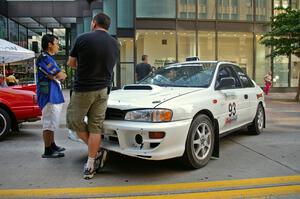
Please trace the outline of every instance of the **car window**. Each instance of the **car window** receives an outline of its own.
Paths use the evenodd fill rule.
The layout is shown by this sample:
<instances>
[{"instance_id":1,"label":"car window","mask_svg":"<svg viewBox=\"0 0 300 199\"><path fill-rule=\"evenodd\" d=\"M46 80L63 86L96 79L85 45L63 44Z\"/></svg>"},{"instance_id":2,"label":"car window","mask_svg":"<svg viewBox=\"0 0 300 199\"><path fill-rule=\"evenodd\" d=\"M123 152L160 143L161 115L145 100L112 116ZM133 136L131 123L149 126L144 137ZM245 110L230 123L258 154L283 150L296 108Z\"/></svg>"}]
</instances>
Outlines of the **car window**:
<instances>
[{"instance_id":1,"label":"car window","mask_svg":"<svg viewBox=\"0 0 300 199\"><path fill-rule=\"evenodd\" d=\"M163 86L186 87L209 87L216 67L216 63L197 63L193 64L178 64L167 66L151 74L143 80L138 83L140 84L154 84L159 86Z\"/></svg>"},{"instance_id":2,"label":"car window","mask_svg":"<svg viewBox=\"0 0 300 199\"><path fill-rule=\"evenodd\" d=\"M219 69L216 80L215 88L218 87L222 78L232 77L235 81L235 84L234 88L240 88L242 87L240 82L236 74L231 67L230 67L226 65L222 65Z\"/></svg>"},{"instance_id":3,"label":"car window","mask_svg":"<svg viewBox=\"0 0 300 199\"><path fill-rule=\"evenodd\" d=\"M244 73L242 69L236 66L233 66L233 68L237 74L239 78L242 83L243 87L254 87L254 85L251 79Z\"/></svg>"}]
</instances>

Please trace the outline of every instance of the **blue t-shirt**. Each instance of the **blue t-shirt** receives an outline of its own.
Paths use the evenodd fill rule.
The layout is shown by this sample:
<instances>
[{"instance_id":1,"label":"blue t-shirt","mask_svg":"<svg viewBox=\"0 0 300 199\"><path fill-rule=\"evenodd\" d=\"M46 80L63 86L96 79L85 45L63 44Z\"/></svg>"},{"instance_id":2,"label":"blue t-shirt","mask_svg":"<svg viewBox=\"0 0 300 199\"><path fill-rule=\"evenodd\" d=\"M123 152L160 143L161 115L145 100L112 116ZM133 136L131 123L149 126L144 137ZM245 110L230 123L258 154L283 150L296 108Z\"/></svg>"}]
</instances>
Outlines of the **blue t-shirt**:
<instances>
[{"instance_id":1,"label":"blue t-shirt","mask_svg":"<svg viewBox=\"0 0 300 199\"><path fill-rule=\"evenodd\" d=\"M54 59L48 54L49 53L43 52L38 59L36 64L37 66L37 93L38 105L42 110L47 103L58 104L64 103L64 99L60 83L58 80L52 80L47 77L47 73L48 75L55 76L58 72L62 71L60 69L57 65ZM47 85L48 92L46 93L41 91L41 83L43 86Z\"/></svg>"}]
</instances>

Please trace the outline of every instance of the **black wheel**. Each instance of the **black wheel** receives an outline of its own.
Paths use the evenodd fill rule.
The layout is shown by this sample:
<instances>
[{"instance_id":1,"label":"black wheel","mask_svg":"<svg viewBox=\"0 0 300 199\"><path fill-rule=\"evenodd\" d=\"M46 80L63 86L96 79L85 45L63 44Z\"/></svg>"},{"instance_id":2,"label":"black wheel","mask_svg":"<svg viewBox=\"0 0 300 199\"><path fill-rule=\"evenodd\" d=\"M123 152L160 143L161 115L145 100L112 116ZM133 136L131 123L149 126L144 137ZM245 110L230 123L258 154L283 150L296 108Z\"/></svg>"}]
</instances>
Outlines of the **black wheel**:
<instances>
[{"instance_id":1,"label":"black wheel","mask_svg":"<svg viewBox=\"0 0 300 199\"><path fill-rule=\"evenodd\" d=\"M0 108L0 140L2 140L9 132L11 128L11 120L8 113L4 110Z\"/></svg>"},{"instance_id":2,"label":"black wheel","mask_svg":"<svg viewBox=\"0 0 300 199\"><path fill-rule=\"evenodd\" d=\"M188 167L194 169L200 168L206 165L211 157L212 155L214 143L214 129L211 121L209 117L205 115L201 114L200 113L193 121L190 127L186 142L185 150L184 154L181 159L184 164Z\"/></svg>"},{"instance_id":3,"label":"black wheel","mask_svg":"<svg viewBox=\"0 0 300 199\"><path fill-rule=\"evenodd\" d=\"M255 117L251 125L249 127L248 125L248 130L250 134L254 135L258 135L262 133L263 131L263 130L265 123L265 113L263 108L261 104L259 104L257 108L256 116Z\"/></svg>"}]
</instances>

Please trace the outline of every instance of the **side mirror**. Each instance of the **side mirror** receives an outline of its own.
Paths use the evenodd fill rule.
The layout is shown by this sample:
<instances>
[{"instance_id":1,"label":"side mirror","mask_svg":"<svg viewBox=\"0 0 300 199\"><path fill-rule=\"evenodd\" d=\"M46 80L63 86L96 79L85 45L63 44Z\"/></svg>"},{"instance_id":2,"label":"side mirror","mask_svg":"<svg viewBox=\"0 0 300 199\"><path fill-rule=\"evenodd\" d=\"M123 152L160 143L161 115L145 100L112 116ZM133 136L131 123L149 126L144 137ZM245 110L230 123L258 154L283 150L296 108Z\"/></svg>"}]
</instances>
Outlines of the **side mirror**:
<instances>
[{"instance_id":1,"label":"side mirror","mask_svg":"<svg viewBox=\"0 0 300 199\"><path fill-rule=\"evenodd\" d=\"M225 89L230 89L235 88L235 79L231 77L224 77L226 78L221 78L220 82L219 83L216 87L216 90Z\"/></svg>"}]
</instances>

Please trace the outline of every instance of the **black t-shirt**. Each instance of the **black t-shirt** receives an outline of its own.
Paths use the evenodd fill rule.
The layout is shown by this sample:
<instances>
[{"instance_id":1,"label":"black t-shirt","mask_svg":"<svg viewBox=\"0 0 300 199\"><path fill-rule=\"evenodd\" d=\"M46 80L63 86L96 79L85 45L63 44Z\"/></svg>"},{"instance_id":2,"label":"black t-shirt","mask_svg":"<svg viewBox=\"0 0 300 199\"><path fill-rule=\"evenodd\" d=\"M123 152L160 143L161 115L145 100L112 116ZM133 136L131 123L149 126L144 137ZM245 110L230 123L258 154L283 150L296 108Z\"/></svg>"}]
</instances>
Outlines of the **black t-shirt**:
<instances>
[{"instance_id":1,"label":"black t-shirt","mask_svg":"<svg viewBox=\"0 0 300 199\"><path fill-rule=\"evenodd\" d=\"M151 71L151 65L149 64L143 63L139 63L141 64L137 64L136 67L135 71L137 74L137 81L141 80L142 79L148 75Z\"/></svg>"},{"instance_id":2,"label":"black t-shirt","mask_svg":"<svg viewBox=\"0 0 300 199\"><path fill-rule=\"evenodd\" d=\"M92 32L82 34L76 39L75 44L70 54L71 57L77 57L77 69L75 74L74 89L76 91L93 91L102 89L111 85L113 69L117 61L119 52L119 46L117 41L111 36L106 32L101 30L97 30Z\"/></svg>"}]
</instances>

